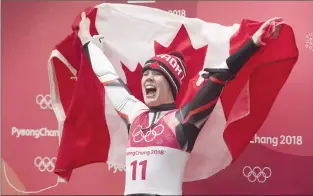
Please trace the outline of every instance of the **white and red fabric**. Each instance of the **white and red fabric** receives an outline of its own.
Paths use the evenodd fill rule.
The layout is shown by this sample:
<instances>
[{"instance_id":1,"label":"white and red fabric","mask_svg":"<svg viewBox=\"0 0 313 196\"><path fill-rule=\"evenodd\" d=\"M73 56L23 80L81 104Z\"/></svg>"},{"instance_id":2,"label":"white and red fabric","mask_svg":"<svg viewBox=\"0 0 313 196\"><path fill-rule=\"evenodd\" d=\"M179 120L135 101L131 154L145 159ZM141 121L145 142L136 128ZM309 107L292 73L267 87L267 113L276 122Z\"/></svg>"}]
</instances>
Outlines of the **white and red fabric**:
<instances>
[{"instance_id":1,"label":"white and red fabric","mask_svg":"<svg viewBox=\"0 0 313 196\"><path fill-rule=\"evenodd\" d=\"M199 77L199 72L205 68L227 69L227 65L222 63L230 55L240 48L263 23L245 19L239 24L228 26L207 22L194 18L187 18L156 9L147 7L123 4L110 4L104 3L95 7L86 9L87 15L91 21L91 35L104 35L105 53L134 96L143 101L140 84L141 73L142 67L146 61L157 54L162 54L177 50L182 52L185 57L187 75L177 96L176 103L178 107L191 100L203 83L203 79ZM222 170L232 163L244 150L253 136L259 129L269 113L276 98L287 79L298 58L298 53L292 28L284 23L281 28L279 36L275 39L264 38L262 41L266 43L246 64L234 80L227 84L217 105L208 121L203 128L190 155L185 171L184 181L193 181L207 178ZM49 60L49 72L51 95L53 106L62 134L60 140L60 147L56 164L55 173L68 180L73 169L96 162L108 163L110 168L114 167L123 170L125 166L125 161L127 141L127 131L126 127L113 109L111 103L106 99L104 89L93 72L89 63L82 51L82 47L77 35L80 12L72 26L73 32L55 47Z\"/></svg>"}]
</instances>

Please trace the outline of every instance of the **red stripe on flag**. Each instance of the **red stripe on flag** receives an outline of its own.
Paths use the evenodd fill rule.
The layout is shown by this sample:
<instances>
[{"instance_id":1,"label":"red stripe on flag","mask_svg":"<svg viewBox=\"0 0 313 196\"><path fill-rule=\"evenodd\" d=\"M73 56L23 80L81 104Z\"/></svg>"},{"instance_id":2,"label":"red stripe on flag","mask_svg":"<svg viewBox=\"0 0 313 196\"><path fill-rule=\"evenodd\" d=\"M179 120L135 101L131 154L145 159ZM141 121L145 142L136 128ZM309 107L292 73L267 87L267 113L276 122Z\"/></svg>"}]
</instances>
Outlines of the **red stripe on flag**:
<instances>
[{"instance_id":1,"label":"red stripe on flag","mask_svg":"<svg viewBox=\"0 0 313 196\"><path fill-rule=\"evenodd\" d=\"M259 130L266 119L279 92L285 83L298 58L298 49L297 49L293 31L290 26L283 25L278 38L271 40L254 55L250 59L238 74L235 80L229 82L226 86L221 97L223 108L228 122L230 122L224 131L224 139L231 153L234 160L240 155L249 144L251 139L257 132ZM244 20L241 25L239 31L231 38L230 45L231 45L230 54L234 53L241 46L250 38L249 35L256 31L260 27L262 23L252 22L248 20ZM234 105L238 103L242 104L244 102L238 100L241 91L247 82L249 85L249 97L250 103L244 103L247 104L251 104L246 108L250 108L248 115L238 119L236 119L240 116L235 114L243 114L239 107ZM279 48L284 48L284 50L279 50Z\"/></svg>"},{"instance_id":2,"label":"red stripe on flag","mask_svg":"<svg viewBox=\"0 0 313 196\"><path fill-rule=\"evenodd\" d=\"M97 78L93 71L89 62L86 56L83 52L81 43L77 35L78 26L81 16L79 15L74 22L72 27L74 32L59 44L56 47L60 52L78 72L77 79L75 83L68 76L67 80L71 80L72 82L71 86L67 85L68 89L73 89L73 91L67 90L63 90L59 93L61 98L66 97L66 101L62 99L63 108L66 108L66 118L64 124L62 136L56 164L54 172L58 175L67 180L69 180L73 169L96 162L106 162L110 145L110 137L105 119L104 108L105 104L104 99L104 90L103 86ZM98 34L95 25L95 20L98 9L88 8L85 11L91 22L90 31L92 35ZM62 66L67 67L61 62L54 66ZM58 85L64 87L65 81L63 83ZM56 75L61 74L60 70ZM58 78L58 82L63 81ZM65 102L69 100L71 102Z\"/></svg>"}]
</instances>

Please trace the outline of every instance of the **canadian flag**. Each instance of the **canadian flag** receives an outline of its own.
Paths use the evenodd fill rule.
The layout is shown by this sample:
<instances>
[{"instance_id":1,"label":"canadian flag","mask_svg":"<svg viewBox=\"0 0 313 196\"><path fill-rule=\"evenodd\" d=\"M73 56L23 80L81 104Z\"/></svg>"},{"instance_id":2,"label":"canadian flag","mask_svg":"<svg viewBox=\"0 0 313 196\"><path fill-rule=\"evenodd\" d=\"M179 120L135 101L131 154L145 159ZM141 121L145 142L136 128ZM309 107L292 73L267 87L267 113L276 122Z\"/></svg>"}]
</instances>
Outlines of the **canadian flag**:
<instances>
[{"instance_id":1,"label":"canadian flag","mask_svg":"<svg viewBox=\"0 0 313 196\"><path fill-rule=\"evenodd\" d=\"M191 100L205 80L199 74L205 68L226 69L220 66L225 59L241 47L263 23L245 19L239 24L228 26L207 22L194 18L188 18L176 15L157 9L141 6L122 4L112 4L104 3L95 7L86 9L87 15L91 21L91 35L103 35L100 41L104 44L104 52L114 66L117 72L127 85L133 95L143 101L140 83L142 65L148 59L155 55L177 50L181 51L184 55L188 74L177 97L176 103L179 107ZM95 75L83 52L80 41L77 36L80 12L72 26L73 32L55 47L48 62L48 68L53 108L59 123L59 128L62 132L55 170L56 174L69 181L73 169L92 163L99 162L107 163L112 169L122 171L125 166L125 152L127 145L127 127L118 116L109 100L105 96L104 89ZM298 58L298 53L292 28L286 24L282 24L278 37L271 39L265 35L261 40L267 44L261 47L250 59L236 77L226 85L215 109L203 128L190 155L185 172L184 181L192 181L208 178L231 164L243 151L265 120L276 98L287 79Z\"/></svg>"}]
</instances>

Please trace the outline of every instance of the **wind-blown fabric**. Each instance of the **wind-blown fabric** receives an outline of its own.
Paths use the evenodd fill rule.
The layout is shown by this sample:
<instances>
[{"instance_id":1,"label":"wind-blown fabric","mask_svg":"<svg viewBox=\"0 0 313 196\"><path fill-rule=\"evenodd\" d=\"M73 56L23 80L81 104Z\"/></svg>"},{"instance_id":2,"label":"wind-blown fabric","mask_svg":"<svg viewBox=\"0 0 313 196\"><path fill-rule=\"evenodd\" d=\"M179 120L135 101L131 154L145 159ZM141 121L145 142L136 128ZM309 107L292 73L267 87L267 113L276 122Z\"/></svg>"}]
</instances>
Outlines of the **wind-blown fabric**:
<instances>
[{"instance_id":1,"label":"wind-blown fabric","mask_svg":"<svg viewBox=\"0 0 313 196\"><path fill-rule=\"evenodd\" d=\"M199 73L205 68L228 69L223 63L227 57L239 49L263 23L247 19L243 19L240 24L229 26L206 22L199 19L183 17L156 9L137 5L103 3L95 7L84 10L91 21L91 35L102 35L105 47L104 52L111 62L134 96L143 101L140 84L141 72L144 62L156 54L160 54L178 50L184 54L187 71L187 76L177 96L176 104L179 107L191 100L204 82ZM55 173L65 179L69 180L72 170L85 165L97 162L107 163L115 171L122 171L125 166L125 152L127 145L127 127L118 116L109 100L106 98L103 86L93 72L88 60L83 52L81 43L77 35L80 12L77 17L72 26L73 32L55 46L48 63L52 103L61 131L60 146L56 164ZM276 98L287 79L298 58L298 53L292 28L288 24L283 24L278 37L274 39L264 38L266 45L261 47L249 60L235 78L227 84L216 107L199 135L186 167L184 181L193 181L208 178L230 165L245 149L254 135L266 119Z\"/></svg>"}]
</instances>

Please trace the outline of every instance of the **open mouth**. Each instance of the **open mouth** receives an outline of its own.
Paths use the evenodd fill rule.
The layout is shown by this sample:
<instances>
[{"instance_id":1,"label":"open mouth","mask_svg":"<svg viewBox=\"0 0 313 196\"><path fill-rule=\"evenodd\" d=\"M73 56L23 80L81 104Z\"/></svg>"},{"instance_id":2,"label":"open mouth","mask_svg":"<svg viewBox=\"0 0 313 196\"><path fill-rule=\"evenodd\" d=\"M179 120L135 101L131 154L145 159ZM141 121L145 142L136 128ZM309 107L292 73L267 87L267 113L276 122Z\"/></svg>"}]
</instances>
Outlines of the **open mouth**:
<instances>
[{"instance_id":1,"label":"open mouth","mask_svg":"<svg viewBox=\"0 0 313 196\"><path fill-rule=\"evenodd\" d=\"M147 85L145 88L146 94L148 96L154 96L157 90L155 86L151 85Z\"/></svg>"}]
</instances>

